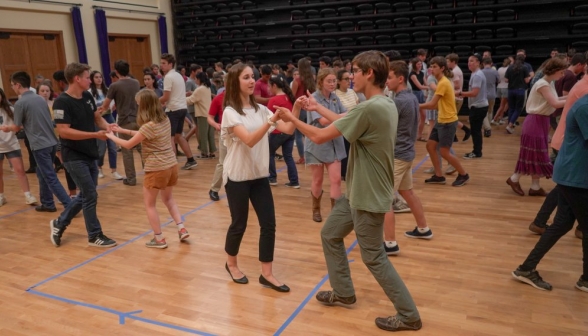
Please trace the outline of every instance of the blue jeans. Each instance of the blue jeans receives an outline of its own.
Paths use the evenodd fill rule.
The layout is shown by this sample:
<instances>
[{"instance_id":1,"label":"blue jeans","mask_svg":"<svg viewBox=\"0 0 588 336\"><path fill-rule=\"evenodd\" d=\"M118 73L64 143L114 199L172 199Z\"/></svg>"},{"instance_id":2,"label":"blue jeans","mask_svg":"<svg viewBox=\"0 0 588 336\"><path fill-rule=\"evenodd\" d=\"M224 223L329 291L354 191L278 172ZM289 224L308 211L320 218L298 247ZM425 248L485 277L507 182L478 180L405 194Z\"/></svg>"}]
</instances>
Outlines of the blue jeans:
<instances>
[{"instance_id":1,"label":"blue jeans","mask_svg":"<svg viewBox=\"0 0 588 336\"><path fill-rule=\"evenodd\" d=\"M37 165L36 173L39 181L40 195L41 203L44 207L54 209L55 205L53 198L54 194L65 208L71 201L71 200L58 178L54 170L53 161L56 152L57 146L49 147L37 150L33 150L33 154L35 158Z\"/></svg>"},{"instance_id":2,"label":"blue jeans","mask_svg":"<svg viewBox=\"0 0 588 336\"><path fill-rule=\"evenodd\" d=\"M282 147L282 153L285 162L287 166L287 171L289 182L295 184L299 183L297 169L292 155L294 142L294 135L282 133L278 134L269 134L269 148L270 154L269 171L269 175L270 179L274 179L277 177L275 161L275 156L276 150L280 147Z\"/></svg>"},{"instance_id":3,"label":"blue jeans","mask_svg":"<svg viewBox=\"0 0 588 336\"><path fill-rule=\"evenodd\" d=\"M517 120L519 116L523 109L525 96L525 89L515 89L513 90L508 90L508 104L509 108L508 113L508 120L510 124L514 124Z\"/></svg>"},{"instance_id":4,"label":"blue jeans","mask_svg":"<svg viewBox=\"0 0 588 336\"><path fill-rule=\"evenodd\" d=\"M295 139L298 153L300 158L304 158L304 137L302 133L297 129L295 131ZM306 110L301 109L300 111L299 120L306 122L307 117L307 113Z\"/></svg>"},{"instance_id":5,"label":"blue jeans","mask_svg":"<svg viewBox=\"0 0 588 336\"><path fill-rule=\"evenodd\" d=\"M77 160L63 163L80 190L79 195L73 199L61 214L58 219L58 223L60 227L66 227L70 224L72 219L83 209L84 220L89 239L92 239L102 232L101 225L96 215L97 198L98 194L96 188L98 176L98 168L95 160Z\"/></svg>"},{"instance_id":6,"label":"blue jeans","mask_svg":"<svg viewBox=\"0 0 588 336\"><path fill-rule=\"evenodd\" d=\"M99 149L100 157L99 155L98 166L102 167L104 163L104 157L107 149L108 153L108 157L109 163L111 169L117 169L117 151L116 144L111 140L109 139L105 141L101 140L98 140ZM112 114L108 114L103 116L103 118L107 123L112 124L115 122Z\"/></svg>"}]
</instances>

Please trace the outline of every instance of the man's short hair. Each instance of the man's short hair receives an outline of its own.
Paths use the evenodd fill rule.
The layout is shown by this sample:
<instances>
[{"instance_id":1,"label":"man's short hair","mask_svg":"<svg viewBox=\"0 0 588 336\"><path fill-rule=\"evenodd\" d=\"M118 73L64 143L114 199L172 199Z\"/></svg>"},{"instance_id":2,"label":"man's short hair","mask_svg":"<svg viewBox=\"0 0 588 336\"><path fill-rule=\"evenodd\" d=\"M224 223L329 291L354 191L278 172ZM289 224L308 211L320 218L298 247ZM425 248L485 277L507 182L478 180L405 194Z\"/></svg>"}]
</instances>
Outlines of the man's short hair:
<instances>
[{"instance_id":1,"label":"man's short hair","mask_svg":"<svg viewBox=\"0 0 588 336\"><path fill-rule=\"evenodd\" d=\"M373 85L377 86L382 89L385 87L390 68L390 64L386 56L380 51L370 50L361 53L354 57L352 63L362 70L364 74L368 73L369 69L372 69L374 76L374 80Z\"/></svg>"},{"instance_id":2,"label":"man's short hair","mask_svg":"<svg viewBox=\"0 0 588 336\"><path fill-rule=\"evenodd\" d=\"M118 78L118 76L116 72L115 71L111 71L109 75L110 78Z\"/></svg>"},{"instance_id":3,"label":"man's short hair","mask_svg":"<svg viewBox=\"0 0 588 336\"><path fill-rule=\"evenodd\" d=\"M448 54L445 58L447 58L445 59L451 61L455 63L458 63L459 59L459 56L455 53L450 53L452 54Z\"/></svg>"},{"instance_id":4,"label":"man's short hair","mask_svg":"<svg viewBox=\"0 0 588 336\"><path fill-rule=\"evenodd\" d=\"M428 53L426 49L418 49L416 54L419 56L427 56L427 52Z\"/></svg>"},{"instance_id":5,"label":"man's short hair","mask_svg":"<svg viewBox=\"0 0 588 336\"><path fill-rule=\"evenodd\" d=\"M260 71L262 75L271 75L272 73L272 68L268 65L264 65L259 69L262 71Z\"/></svg>"},{"instance_id":6,"label":"man's short hair","mask_svg":"<svg viewBox=\"0 0 588 336\"><path fill-rule=\"evenodd\" d=\"M190 73L195 72L199 70L202 70L202 67L200 65L196 64L191 64L190 67Z\"/></svg>"},{"instance_id":7,"label":"man's short hair","mask_svg":"<svg viewBox=\"0 0 588 336\"><path fill-rule=\"evenodd\" d=\"M574 66L578 64L582 64L582 65L586 64L587 61L585 55L582 53L575 53L571 59L570 63L573 67Z\"/></svg>"},{"instance_id":8,"label":"man's short hair","mask_svg":"<svg viewBox=\"0 0 588 336\"><path fill-rule=\"evenodd\" d=\"M130 66L128 62L126 60L120 59L115 62L114 65L115 70L121 75L124 76L128 76L128 75L130 71Z\"/></svg>"},{"instance_id":9,"label":"man's short hair","mask_svg":"<svg viewBox=\"0 0 588 336\"><path fill-rule=\"evenodd\" d=\"M390 50L383 53L388 58L390 62L400 60L402 60L402 56L401 53L396 50Z\"/></svg>"},{"instance_id":10,"label":"man's short hair","mask_svg":"<svg viewBox=\"0 0 588 336\"><path fill-rule=\"evenodd\" d=\"M409 73L408 69L409 69L407 64L403 61L399 60L400 61L396 61L390 62L390 69L389 71L394 73L396 77L398 77L403 76L404 80L405 85L406 84L408 79Z\"/></svg>"},{"instance_id":11,"label":"man's short hair","mask_svg":"<svg viewBox=\"0 0 588 336\"><path fill-rule=\"evenodd\" d=\"M160 59L163 60L167 61L166 62L175 66L176 62L176 60L173 54L165 53L163 54L162 54Z\"/></svg>"},{"instance_id":12,"label":"man's short hair","mask_svg":"<svg viewBox=\"0 0 588 336\"><path fill-rule=\"evenodd\" d=\"M76 76L81 76L85 71L89 71L90 70L90 66L89 65L76 62L72 62L72 63L67 64L66 69L65 67L64 74L66 79L69 84L73 83Z\"/></svg>"},{"instance_id":13,"label":"man's short hair","mask_svg":"<svg viewBox=\"0 0 588 336\"><path fill-rule=\"evenodd\" d=\"M319 62L324 62L327 66L331 66L332 65L332 61L330 57L328 56L323 56L319 58Z\"/></svg>"},{"instance_id":14,"label":"man's short hair","mask_svg":"<svg viewBox=\"0 0 588 336\"><path fill-rule=\"evenodd\" d=\"M494 64L493 63L492 58L488 57L484 58L483 57L482 63L485 65L489 64L490 65Z\"/></svg>"},{"instance_id":15,"label":"man's short hair","mask_svg":"<svg viewBox=\"0 0 588 336\"><path fill-rule=\"evenodd\" d=\"M24 88L28 89L30 86L31 82L31 78L29 74L23 71L19 71L14 73L13 73L10 79L13 83L17 83L21 85Z\"/></svg>"},{"instance_id":16,"label":"man's short hair","mask_svg":"<svg viewBox=\"0 0 588 336\"><path fill-rule=\"evenodd\" d=\"M52 76L55 81L60 82L58 81L67 82L64 74L64 70L58 70L54 72Z\"/></svg>"}]
</instances>

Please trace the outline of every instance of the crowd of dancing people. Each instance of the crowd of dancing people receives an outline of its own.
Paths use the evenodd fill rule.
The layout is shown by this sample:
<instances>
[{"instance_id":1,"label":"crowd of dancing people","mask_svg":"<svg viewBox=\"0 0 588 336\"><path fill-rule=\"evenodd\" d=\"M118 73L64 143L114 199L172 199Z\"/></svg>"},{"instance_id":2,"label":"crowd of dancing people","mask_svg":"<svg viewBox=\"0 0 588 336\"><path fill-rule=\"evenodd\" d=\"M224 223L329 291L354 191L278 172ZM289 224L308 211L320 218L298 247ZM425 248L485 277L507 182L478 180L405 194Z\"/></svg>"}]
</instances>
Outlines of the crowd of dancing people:
<instances>
[{"instance_id":1,"label":"crowd of dancing people","mask_svg":"<svg viewBox=\"0 0 588 336\"><path fill-rule=\"evenodd\" d=\"M177 67L173 54L162 54L159 64L144 69L143 84L129 74L130 65L124 60L115 61L111 87L106 87L104 75L84 64L71 63L53 75L62 93L55 96L51 82L37 75L35 91L29 73L16 71L10 78L11 88L19 97L12 107L0 88L0 166L6 156L17 177L27 203L40 212L57 212L54 196L64 207L58 217L50 220L51 244L61 246L64 233L77 214L83 210L89 246L112 247L118 243L104 234L96 209L98 179L107 177L103 169L105 157L109 160L110 177L130 187L137 185L134 151L140 154L144 172L143 191L146 214L154 236L146 244L147 248L167 248L156 205L158 195L174 221L180 242L190 238L173 196L179 169L190 170L197 166L196 159L218 159L208 195L217 202L224 186L232 219L225 238L226 270L235 283L244 285L250 282L238 264L239 249L248 223L250 202L259 219L260 284L282 293L291 289L273 273L276 220L272 188L279 186L275 160L285 160L288 181L283 186L300 189L297 164L306 164L311 170L309 219L325 223L320 233L332 290L318 292L315 298L323 304L354 304L356 300L343 238L355 230L362 259L398 312L394 315L375 319L380 329L392 331L421 329L422 323L415 301L387 257L401 253L395 235L395 212L412 212L416 223L414 230L403 233L409 238L433 239L421 201L413 191L412 165L417 141L424 141L432 164L426 184L447 184L445 175L458 174L451 186L462 187L471 179L452 148L459 128L464 132L463 142L472 139L472 151L464 154L463 159L482 159L484 137L491 137L493 130L506 123L505 132L513 135L524 105L528 114L522 125L519 158L507 183L517 195L526 195L519 182L522 175L531 175L530 196L545 196L545 202L529 229L542 236L528 258L511 275L539 289L550 290L551 286L540 277L535 267L554 244L578 222L575 235L583 239L584 270L575 287L588 292L588 216L588 76L577 78L587 72L585 54L555 54L535 72L525 61L524 49L496 66L489 54L468 56L469 83L466 89L458 55L436 56L427 61L427 50L418 50L417 57L406 63L397 51L366 51L347 61L321 57L318 71L307 58L288 64L285 73L280 66L264 65L257 68L250 63L218 64L204 71L201 66ZM325 172L329 181L330 213L323 218L321 205ZM40 202L31 194L26 172L37 173ZM30 168L25 172L19 140L21 134L26 139ZM539 185L540 178L552 178L558 185L547 194ZM457 119L466 97L469 127ZM117 172L117 151L122 150L124 177ZM200 155L195 155L187 141L196 135ZM7 203L0 169L0 206ZM68 191L64 189L57 175L65 171ZM546 223L556 207L557 212L552 226ZM298 162L293 157L294 146L298 151ZM187 160L178 166L179 155ZM443 171L443 160L450 165ZM550 138L550 126L556 130Z\"/></svg>"}]
</instances>

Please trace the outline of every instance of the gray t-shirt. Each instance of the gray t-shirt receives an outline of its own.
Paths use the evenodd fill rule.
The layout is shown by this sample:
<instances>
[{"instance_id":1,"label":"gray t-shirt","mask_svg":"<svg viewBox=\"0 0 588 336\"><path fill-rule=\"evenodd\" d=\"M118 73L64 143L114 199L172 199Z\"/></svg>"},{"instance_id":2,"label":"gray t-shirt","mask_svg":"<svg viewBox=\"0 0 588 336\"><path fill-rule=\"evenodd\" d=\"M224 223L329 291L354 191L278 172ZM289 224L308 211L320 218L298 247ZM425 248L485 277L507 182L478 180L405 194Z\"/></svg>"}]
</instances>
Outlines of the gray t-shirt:
<instances>
[{"instance_id":1,"label":"gray t-shirt","mask_svg":"<svg viewBox=\"0 0 588 336\"><path fill-rule=\"evenodd\" d=\"M479 108L488 106L487 94L486 89L486 78L481 70L477 70L476 72L472 73L469 82L469 91L471 92L475 87L480 89L478 93L475 97L468 97L468 107L470 108L474 107Z\"/></svg>"},{"instance_id":2,"label":"gray t-shirt","mask_svg":"<svg viewBox=\"0 0 588 336\"><path fill-rule=\"evenodd\" d=\"M136 122L137 112L137 104L134 96L139 92L140 88L139 82L135 79L129 78L121 78L110 86L106 97L115 101L116 109L118 117L118 125L123 126L127 125L127 124Z\"/></svg>"},{"instance_id":3,"label":"gray t-shirt","mask_svg":"<svg viewBox=\"0 0 588 336\"><path fill-rule=\"evenodd\" d=\"M406 89L397 93L394 100L398 113L398 119L397 134L394 152L394 158L403 161L410 162L414 160L415 156L415 145L417 134L419 114L419 104L417 98L410 90Z\"/></svg>"},{"instance_id":4,"label":"gray t-shirt","mask_svg":"<svg viewBox=\"0 0 588 336\"><path fill-rule=\"evenodd\" d=\"M486 86L487 98L488 100L492 100L496 99L496 90L497 86L500 81L500 77L497 70L492 68L483 68L482 71L486 79Z\"/></svg>"},{"instance_id":5,"label":"gray t-shirt","mask_svg":"<svg viewBox=\"0 0 588 336\"><path fill-rule=\"evenodd\" d=\"M42 149L57 145L57 139L54 132L54 126L51 117L51 113L46 101L40 96L31 91L26 91L14 105L14 124L17 126L22 126L33 151Z\"/></svg>"},{"instance_id":6,"label":"gray t-shirt","mask_svg":"<svg viewBox=\"0 0 588 336\"><path fill-rule=\"evenodd\" d=\"M187 92L192 92L196 90L197 86L197 85L194 80L193 80L189 77L185 83L186 91ZM187 106L188 113L193 114L195 113L194 104Z\"/></svg>"}]
</instances>

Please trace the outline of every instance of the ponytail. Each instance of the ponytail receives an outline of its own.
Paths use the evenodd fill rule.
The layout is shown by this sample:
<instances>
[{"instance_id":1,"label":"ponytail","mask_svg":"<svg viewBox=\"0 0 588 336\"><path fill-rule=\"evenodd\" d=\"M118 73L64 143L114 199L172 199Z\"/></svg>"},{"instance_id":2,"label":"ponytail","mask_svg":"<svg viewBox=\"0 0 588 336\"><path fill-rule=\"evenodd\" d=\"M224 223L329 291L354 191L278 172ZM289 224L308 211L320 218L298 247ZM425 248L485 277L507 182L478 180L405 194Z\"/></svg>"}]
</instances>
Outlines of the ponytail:
<instances>
[{"instance_id":1,"label":"ponytail","mask_svg":"<svg viewBox=\"0 0 588 336\"><path fill-rule=\"evenodd\" d=\"M269 82L270 86L272 84L276 85L279 89L283 91L291 102L293 105L296 99L290 87L285 79L283 75L278 75L274 77L270 77Z\"/></svg>"},{"instance_id":2,"label":"ponytail","mask_svg":"<svg viewBox=\"0 0 588 336\"><path fill-rule=\"evenodd\" d=\"M444 57L440 56L436 56L431 59L429 63L430 65L434 64L438 65L441 68L443 68L443 72L444 76L450 79L454 77L452 70L448 68L446 59Z\"/></svg>"}]
</instances>

